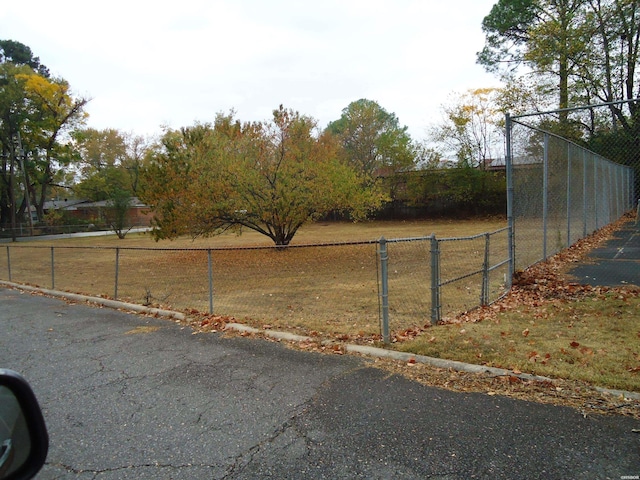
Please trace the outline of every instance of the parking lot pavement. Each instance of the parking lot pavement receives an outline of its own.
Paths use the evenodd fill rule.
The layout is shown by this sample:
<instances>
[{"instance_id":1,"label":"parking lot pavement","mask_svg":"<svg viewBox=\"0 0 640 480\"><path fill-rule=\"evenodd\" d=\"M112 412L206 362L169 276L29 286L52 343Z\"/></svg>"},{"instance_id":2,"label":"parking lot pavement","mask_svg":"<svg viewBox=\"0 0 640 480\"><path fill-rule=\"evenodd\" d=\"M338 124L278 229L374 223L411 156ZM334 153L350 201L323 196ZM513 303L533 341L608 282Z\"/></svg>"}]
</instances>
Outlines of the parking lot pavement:
<instances>
[{"instance_id":1,"label":"parking lot pavement","mask_svg":"<svg viewBox=\"0 0 640 480\"><path fill-rule=\"evenodd\" d=\"M274 342L247 338L226 338L218 334L196 334L173 322L62 301L0 287L0 366L20 371L30 380L42 405L50 433L51 444L47 464L38 479L244 479L269 477L282 479L389 478L491 479L612 478L640 475L640 421L620 416L585 416L573 409L514 400L494 395L457 393L428 387L375 368L363 358L296 351Z\"/></svg>"},{"instance_id":2,"label":"parking lot pavement","mask_svg":"<svg viewBox=\"0 0 640 480\"><path fill-rule=\"evenodd\" d=\"M602 246L592 251L583 262L579 264L568 272L573 279L583 284L595 286L621 286L632 285L640 287L640 226L635 220L625 224L622 228L614 233L613 237Z\"/></svg>"}]
</instances>

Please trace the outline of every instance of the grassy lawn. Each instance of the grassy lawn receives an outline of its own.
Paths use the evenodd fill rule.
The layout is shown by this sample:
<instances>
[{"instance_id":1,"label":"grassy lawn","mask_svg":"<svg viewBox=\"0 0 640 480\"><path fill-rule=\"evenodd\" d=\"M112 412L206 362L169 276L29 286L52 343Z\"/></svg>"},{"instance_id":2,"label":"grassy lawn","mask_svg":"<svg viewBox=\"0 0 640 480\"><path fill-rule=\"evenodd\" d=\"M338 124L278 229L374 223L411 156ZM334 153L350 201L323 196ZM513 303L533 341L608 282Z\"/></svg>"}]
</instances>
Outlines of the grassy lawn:
<instances>
[{"instance_id":1,"label":"grassy lawn","mask_svg":"<svg viewBox=\"0 0 640 480\"><path fill-rule=\"evenodd\" d=\"M640 391L640 296L638 291L629 290L603 293L594 292L579 299L558 299L518 306L512 310L500 312L481 322L443 325L429 329L414 340L396 345L399 350L424 355L503 368L550 377L584 381L597 386L634 391Z\"/></svg>"},{"instance_id":2,"label":"grassy lawn","mask_svg":"<svg viewBox=\"0 0 640 480\"><path fill-rule=\"evenodd\" d=\"M291 245L303 245L339 242L352 242L376 240L383 236L389 239L429 235L435 233L439 238L467 236L495 230L506 226L506 219L497 217L465 220L417 220L395 221L333 222L316 222L305 225L296 233ZM90 246L164 248L203 248L261 246L270 246L274 243L266 237L248 229L243 229L240 234L229 232L214 237L193 239L186 237L181 237L175 240L154 241L149 233L128 234L124 240L119 240L115 235L61 239L53 241L46 240L46 245ZM44 243L36 240L29 242L19 242L26 245L36 245Z\"/></svg>"}]
</instances>

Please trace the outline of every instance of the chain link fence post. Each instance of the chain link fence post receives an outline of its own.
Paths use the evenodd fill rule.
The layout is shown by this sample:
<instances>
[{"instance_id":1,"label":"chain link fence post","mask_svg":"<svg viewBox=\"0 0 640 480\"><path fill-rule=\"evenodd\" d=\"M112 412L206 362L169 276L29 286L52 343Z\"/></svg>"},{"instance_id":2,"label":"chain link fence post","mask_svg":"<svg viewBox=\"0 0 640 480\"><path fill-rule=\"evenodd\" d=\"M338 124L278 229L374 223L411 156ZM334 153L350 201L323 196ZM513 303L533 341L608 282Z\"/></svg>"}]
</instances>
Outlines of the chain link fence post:
<instances>
[{"instance_id":1,"label":"chain link fence post","mask_svg":"<svg viewBox=\"0 0 640 480\"><path fill-rule=\"evenodd\" d=\"M383 235L379 241L380 274L381 292L380 297L381 295L382 329L381 327L382 333L383 341L386 345L390 342L389 321L389 310L388 287L388 261L387 242Z\"/></svg>"},{"instance_id":2,"label":"chain link fence post","mask_svg":"<svg viewBox=\"0 0 640 480\"><path fill-rule=\"evenodd\" d=\"M119 259L120 249L118 246L116 249L115 270L115 280L114 299L116 299L117 301L118 295L119 265Z\"/></svg>"},{"instance_id":3,"label":"chain link fence post","mask_svg":"<svg viewBox=\"0 0 640 480\"><path fill-rule=\"evenodd\" d=\"M571 219L572 211L572 206L571 201L573 192L572 189L572 151L571 144L567 144L567 163L566 200L567 198L566 207L566 240L566 244L567 246L571 245L571 233L572 217Z\"/></svg>"},{"instance_id":4,"label":"chain link fence post","mask_svg":"<svg viewBox=\"0 0 640 480\"><path fill-rule=\"evenodd\" d=\"M490 251L490 234L485 232L485 248L483 266L483 272L481 292L480 302L481 306L487 306L489 303L489 291Z\"/></svg>"},{"instance_id":5,"label":"chain link fence post","mask_svg":"<svg viewBox=\"0 0 640 480\"><path fill-rule=\"evenodd\" d=\"M583 149L582 153L583 175L582 189L583 205L583 223L582 238L586 237L588 233L588 180L588 170L587 151Z\"/></svg>"},{"instance_id":6,"label":"chain link fence post","mask_svg":"<svg viewBox=\"0 0 640 480\"><path fill-rule=\"evenodd\" d=\"M506 139L506 154L505 163L507 190L507 214L508 236L508 257L509 261L506 288L510 289L512 285L513 276L515 272L515 230L514 225L515 221L514 214L514 185L513 164L512 145L511 138L513 125L512 124L511 116L508 112L505 117Z\"/></svg>"},{"instance_id":7,"label":"chain link fence post","mask_svg":"<svg viewBox=\"0 0 640 480\"><path fill-rule=\"evenodd\" d=\"M440 256L439 243L434 233L432 234L431 239L430 260L431 258L431 323L435 325L441 320L441 302L440 279Z\"/></svg>"},{"instance_id":8,"label":"chain link fence post","mask_svg":"<svg viewBox=\"0 0 640 480\"><path fill-rule=\"evenodd\" d=\"M385 238L381 237L379 241L379 246L381 282L382 331L383 341L386 345L390 342L389 321L388 276L388 259L387 242Z\"/></svg>"},{"instance_id":9,"label":"chain link fence post","mask_svg":"<svg viewBox=\"0 0 640 480\"><path fill-rule=\"evenodd\" d=\"M209 314L213 314L214 310L213 297L213 284L212 261L212 256L211 249L208 249L207 252L208 263L209 297Z\"/></svg>"},{"instance_id":10,"label":"chain link fence post","mask_svg":"<svg viewBox=\"0 0 640 480\"><path fill-rule=\"evenodd\" d=\"M10 283L12 281L11 268L10 248L9 246L8 246L6 247L7 255L7 259L8 277Z\"/></svg>"},{"instance_id":11,"label":"chain link fence post","mask_svg":"<svg viewBox=\"0 0 640 480\"><path fill-rule=\"evenodd\" d=\"M548 243L547 239L548 231L549 212L548 208L549 204L549 134L545 132L544 134L543 149L543 203L542 207L543 235L542 256L543 260L547 260L547 247Z\"/></svg>"},{"instance_id":12,"label":"chain link fence post","mask_svg":"<svg viewBox=\"0 0 640 480\"><path fill-rule=\"evenodd\" d=\"M54 256L54 247L52 246L50 250L51 250L51 279L52 289L55 289L55 275Z\"/></svg>"}]
</instances>

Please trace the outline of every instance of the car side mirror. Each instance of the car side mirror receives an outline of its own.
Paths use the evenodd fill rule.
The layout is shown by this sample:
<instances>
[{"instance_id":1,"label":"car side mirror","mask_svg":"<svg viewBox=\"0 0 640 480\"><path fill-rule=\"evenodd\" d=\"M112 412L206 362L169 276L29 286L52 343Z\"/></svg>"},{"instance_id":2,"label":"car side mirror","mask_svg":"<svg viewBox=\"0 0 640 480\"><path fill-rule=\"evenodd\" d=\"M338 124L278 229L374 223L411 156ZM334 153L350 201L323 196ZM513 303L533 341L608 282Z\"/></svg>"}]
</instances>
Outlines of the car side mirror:
<instances>
[{"instance_id":1,"label":"car side mirror","mask_svg":"<svg viewBox=\"0 0 640 480\"><path fill-rule=\"evenodd\" d=\"M28 382L19 374L10 370L0 369L0 480L32 479L44 465L48 450L49 441L45 423L39 404Z\"/></svg>"}]
</instances>

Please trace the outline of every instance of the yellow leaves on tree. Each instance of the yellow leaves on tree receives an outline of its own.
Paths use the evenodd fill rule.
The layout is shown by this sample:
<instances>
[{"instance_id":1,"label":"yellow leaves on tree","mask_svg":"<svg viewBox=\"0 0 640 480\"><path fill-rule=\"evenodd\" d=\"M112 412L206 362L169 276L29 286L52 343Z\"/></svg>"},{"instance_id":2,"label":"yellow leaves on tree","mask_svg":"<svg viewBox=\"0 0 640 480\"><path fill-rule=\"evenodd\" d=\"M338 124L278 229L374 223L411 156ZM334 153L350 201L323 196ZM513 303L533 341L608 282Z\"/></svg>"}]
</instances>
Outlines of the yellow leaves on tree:
<instances>
[{"instance_id":1,"label":"yellow leaves on tree","mask_svg":"<svg viewBox=\"0 0 640 480\"><path fill-rule=\"evenodd\" d=\"M38 126L51 141L55 141L56 136L63 126L69 127L83 121L88 115L82 111L88 100L83 98L76 99L71 94L69 84L61 79L49 79L37 74L20 74L16 75L17 80L23 82L26 99L37 109L42 113L38 119Z\"/></svg>"}]
</instances>

